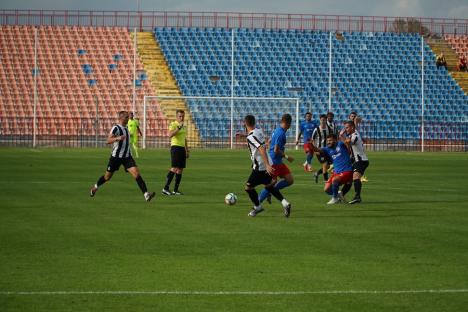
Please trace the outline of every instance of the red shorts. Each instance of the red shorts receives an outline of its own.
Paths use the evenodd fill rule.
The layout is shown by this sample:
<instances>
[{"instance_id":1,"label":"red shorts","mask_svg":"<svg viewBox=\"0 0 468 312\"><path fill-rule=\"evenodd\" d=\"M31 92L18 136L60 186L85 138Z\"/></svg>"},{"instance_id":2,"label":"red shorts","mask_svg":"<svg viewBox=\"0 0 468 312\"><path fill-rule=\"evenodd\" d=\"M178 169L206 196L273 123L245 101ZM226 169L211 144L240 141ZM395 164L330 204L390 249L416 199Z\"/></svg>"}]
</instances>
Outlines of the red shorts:
<instances>
[{"instance_id":1,"label":"red shorts","mask_svg":"<svg viewBox=\"0 0 468 312\"><path fill-rule=\"evenodd\" d=\"M339 174L333 173L327 182L331 184L333 180L334 177L340 177L340 184L347 184L352 182L353 180L353 171L346 171Z\"/></svg>"},{"instance_id":2,"label":"red shorts","mask_svg":"<svg viewBox=\"0 0 468 312\"><path fill-rule=\"evenodd\" d=\"M311 153L312 153L311 143L310 145L310 143L306 143L303 145L304 151L304 152L308 154Z\"/></svg>"},{"instance_id":3,"label":"red shorts","mask_svg":"<svg viewBox=\"0 0 468 312\"><path fill-rule=\"evenodd\" d=\"M273 165L271 166L275 169L274 171L273 178L279 177L283 177L291 173L288 167L284 164L279 164L277 165Z\"/></svg>"}]
</instances>

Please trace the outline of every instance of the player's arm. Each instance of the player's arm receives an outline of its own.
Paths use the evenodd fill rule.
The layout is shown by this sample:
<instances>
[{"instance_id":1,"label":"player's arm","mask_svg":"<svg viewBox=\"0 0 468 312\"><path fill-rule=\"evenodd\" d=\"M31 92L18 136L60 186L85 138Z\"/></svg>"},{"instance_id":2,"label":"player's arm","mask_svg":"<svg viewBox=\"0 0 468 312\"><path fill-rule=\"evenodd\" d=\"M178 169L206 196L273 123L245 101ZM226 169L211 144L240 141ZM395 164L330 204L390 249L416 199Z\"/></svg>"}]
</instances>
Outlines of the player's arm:
<instances>
[{"instance_id":1,"label":"player's arm","mask_svg":"<svg viewBox=\"0 0 468 312\"><path fill-rule=\"evenodd\" d=\"M117 129L114 129L108 136L107 140L107 144L112 144L118 141L124 141L126 139L125 135L120 135L122 136L117 135Z\"/></svg>"},{"instance_id":2,"label":"player's arm","mask_svg":"<svg viewBox=\"0 0 468 312\"><path fill-rule=\"evenodd\" d=\"M296 140L295 144L298 145L301 137L302 135L302 129L300 129L299 133Z\"/></svg>"},{"instance_id":3,"label":"player's arm","mask_svg":"<svg viewBox=\"0 0 468 312\"><path fill-rule=\"evenodd\" d=\"M190 151L189 151L187 139L185 137L185 146L186 154L186 158L189 158L189 155Z\"/></svg>"},{"instance_id":4,"label":"player's arm","mask_svg":"<svg viewBox=\"0 0 468 312\"><path fill-rule=\"evenodd\" d=\"M137 129L139 136L143 136L142 132L141 131L139 126L137 126Z\"/></svg>"},{"instance_id":5,"label":"player's arm","mask_svg":"<svg viewBox=\"0 0 468 312\"><path fill-rule=\"evenodd\" d=\"M258 152L259 150L260 156L261 156L266 168L266 171L271 175L275 174L274 173L274 168L270 165L269 160L266 154L266 151L264 145L262 145L258 147Z\"/></svg>"},{"instance_id":6,"label":"player's arm","mask_svg":"<svg viewBox=\"0 0 468 312\"><path fill-rule=\"evenodd\" d=\"M181 124L178 126L174 124L171 124L169 130L169 137L171 138L177 134L183 127L183 124Z\"/></svg>"}]
</instances>

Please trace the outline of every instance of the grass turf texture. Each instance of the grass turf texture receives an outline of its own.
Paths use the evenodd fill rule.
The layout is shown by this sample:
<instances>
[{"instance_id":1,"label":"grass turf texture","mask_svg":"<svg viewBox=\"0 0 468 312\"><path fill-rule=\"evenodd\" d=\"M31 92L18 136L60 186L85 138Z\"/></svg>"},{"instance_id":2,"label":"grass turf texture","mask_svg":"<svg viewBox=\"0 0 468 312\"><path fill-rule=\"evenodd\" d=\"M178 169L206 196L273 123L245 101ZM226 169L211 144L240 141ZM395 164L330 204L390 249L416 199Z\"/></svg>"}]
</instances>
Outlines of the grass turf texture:
<instances>
[{"instance_id":1,"label":"grass turf texture","mask_svg":"<svg viewBox=\"0 0 468 312\"><path fill-rule=\"evenodd\" d=\"M7 311L267 311L463 311L468 305L468 292L452 293L366 293L257 295L247 294L163 294L89 294L21 295L7 292L34 291L218 291L360 291L468 289L468 197L467 186L468 154L425 153L370 153L371 164L366 174L370 181L363 186L363 204L326 206L329 197L322 192L322 184L314 184L312 175L302 171L303 152L291 152L297 159L290 165L297 183L283 192L293 205L291 219L284 218L279 203L265 204L266 211L255 218L246 217L251 205L242 187L250 172L248 151L193 151L181 184L185 196L164 197L160 194L169 164L169 152L165 150L142 151L138 163L149 188L158 194L152 203L145 202L134 180L121 169L110 182L102 187L94 198L89 198L88 191L106 167L109 151L104 149L64 150L1 149L0 258L0 311ZM235 192L240 198L235 206L224 205L224 195Z\"/></svg>"}]
</instances>

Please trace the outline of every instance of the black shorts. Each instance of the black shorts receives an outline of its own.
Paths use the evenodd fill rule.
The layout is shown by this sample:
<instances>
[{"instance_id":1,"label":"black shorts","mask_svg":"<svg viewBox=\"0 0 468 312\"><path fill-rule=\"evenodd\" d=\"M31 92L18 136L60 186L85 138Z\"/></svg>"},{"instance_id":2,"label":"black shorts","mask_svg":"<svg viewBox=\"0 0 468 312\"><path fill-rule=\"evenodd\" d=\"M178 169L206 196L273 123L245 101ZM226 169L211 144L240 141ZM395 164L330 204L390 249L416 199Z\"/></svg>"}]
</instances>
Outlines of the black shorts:
<instances>
[{"instance_id":1,"label":"black shorts","mask_svg":"<svg viewBox=\"0 0 468 312\"><path fill-rule=\"evenodd\" d=\"M369 161L356 161L358 162L354 162L353 167L353 171L356 172L361 173L359 174L363 175L366 169L369 165Z\"/></svg>"},{"instance_id":2,"label":"black shorts","mask_svg":"<svg viewBox=\"0 0 468 312\"><path fill-rule=\"evenodd\" d=\"M252 170L252 171L246 183L247 187L255 187L259 185L268 185L272 183L273 182L273 178L265 171Z\"/></svg>"},{"instance_id":3,"label":"black shorts","mask_svg":"<svg viewBox=\"0 0 468 312\"><path fill-rule=\"evenodd\" d=\"M186 151L185 147L177 146L171 146L171 164L172 168L185 168L186 166Z\"/></svg>"},{"instance_id":4,"label":"black shorts","mask_svg":"<svg viewBox=\"0 0 468 312\"><path fill-rule=\"evenodd\" d=\"M123 165L125 169L126 170L132 167L136 167L137 166L133 158L132 157L124 158L110 157L107 168L108 173L109 172L113 172L118 171L120 166Z\"/></svg>"}]
</instances>

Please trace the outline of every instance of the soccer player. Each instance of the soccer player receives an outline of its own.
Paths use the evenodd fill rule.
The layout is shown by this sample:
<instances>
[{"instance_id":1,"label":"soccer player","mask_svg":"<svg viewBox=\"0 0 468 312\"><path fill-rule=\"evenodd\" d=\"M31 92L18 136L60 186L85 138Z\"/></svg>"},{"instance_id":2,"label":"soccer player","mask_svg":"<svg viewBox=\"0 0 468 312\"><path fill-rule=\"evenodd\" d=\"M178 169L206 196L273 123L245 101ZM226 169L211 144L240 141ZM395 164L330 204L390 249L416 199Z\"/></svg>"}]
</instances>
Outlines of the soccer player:
<instances>
[{"instance_id":1,"label":"soccer player","mask_svg":"<svg viewBox=\"0 0 468 312\"><path fill-rule=\"evenodd\" d=\"M313 131L311 139L316 147L323 148L327 146L327 137L329 133L329 129L327 125L327 116L323 113L320 117L320 124ZM319 153L317 153L316 156L318 160L321 165L320 169L314 173L315 182L318 183L319 177L322 173L325 181L329 179L328 173L328 169L331 163L329 162L327 158ZM308 143L310 151L311 150L310 143Z\"/></svg>"},{"instance_id":2,"label":"soccer player","mask_svg":"<svg viewBox=\"0 0 468 312\"><path fill-rule=\"evenodd\" d=\"M302 134L303 136L303 144L304 150L307 155L306 160L303 165L304 167L304 171L309 172L311 171L311 162L313 157L313 153L310 149L309 141L316 126L315 122L312 121L312 113L308 111L305 115L305 120L301 122L300 126L300 130L297 138L295 144L298 145Z\"/></svg>"},{"instance_id":3,"label":"soccer player","mask_svg":"<svg viewBox=\"0 0 468 312\"><path fill-rule=\"evenodd\" d=\"M186 138L187 130L184 122L185 112L182 110L176 110L176 120L171 123L169 127L169 136L171 139L171 168L168 173L166 179L166 183L162 191L162 194L167 195L184 195L179 189L183 171L186 166L186 160L189 156L189 151ZM169 188L175 175L175 181L174 190L172 193Z\"/></svg>"},{"instance_id":4,"label":"soccer player","mask_svg":"<svg viewBox=\"0 0 468 312\"><path fill-rule=\"evenodd\" d=\"M294 182L294 178L289 169L283 162L283 158L286 158L291 163L294 159L294 158L285 154L286 137L286 133L290 127L292 122L292 118L290 114L283 114L281 121L280 126L274 130L270 142L269 148L268 155L271 160L274 171L273 179L274 177L275 181L278 176L282 180L276 183L275 187L278 191L284 188L291 186ZM261 193L259 198L260 204L266 199L271 203L270 192L265 188Z\"/></svg>"},{"instance_id":5,"label":"soccer player","mask_svg":"<svg viewBox=\"0 0 468 312\"><path fill-rule=\"evenodd\" d=\"M253 217L265 210L264 209L259 202L258 194L254 187L261 185L265 185L266 189L277 199L280 201L283 207L285 217L289 217L291 212L291 205L283 196L278 189L273 186L275 182L271 175L273 175L275 170L270 164L265 149L265 141L263 131L255 127L255 117L251 115L247 115L244 119L244 123L247 133L247 143L252 163L252 171L246 183L245 190L248 194L250 199L254 205L253 209L249 212L248 216Z\"/></svg>"},{"instance_id":6,"label":"soccer player","mask_svg":"<svg viewBox=\"0 0 468 312\"><path fill-rule=\"evenodd\" d=\"M327 125L329 129L329 132L332 134L338 135L339 132L338 127L338 126L334 120L334 113L332 112L328 112L327 115Z\"/></svg>"},{"instance_id":7,"label":"soccer player","mask_svg":"<svg viewBox=\"0 0 468 312\"><path fill-rule=\"evenodd\" d=\"M332 195L332 197L328 203L330 205L339 203L345 200L340 196L339 191L340 185L351 185L353 174L353 169L350 156L349 151L344 142L340 141L339 142L336 134L329 134L327 137L327 147L321 148L315 147L311 142L313 151L320 153L333 161L334 169L334 173L326 183L324 189L327 194Z\"/></svg>"},{"instance_id":8,"label":"soccer player","mask_svg":"<svg viewBox=\"0 0 468 312\"><path fill-rule=\"evenodd\" d=\"M99 187L111 179L115 171L117 171L122 164L126 171L130 173L135 179L144 196L145 200L149 202L155 195L155 192L148 192L147 187L131 154L130 147L130 135L128 129L126 127L129 119L129 115L127 111L120 111L118 115L119 117L119 123L114 126L113 127L107 139L107 144L113 144L113 148L105 174L99 178L96 184L90 189L90 196L94 197Z\"/></svg>"},{"instance_id":9,"label":"soccer player","mask_svg":"<svg viewBox=\"0 0 468 312\"><path fill-rule=\"evenodd\" d=\"M139 122L136 118L135 120L133 112L129 112L129 120L127 126L128 129L130 133L130 138L131 146L133 149L136 158L139 158L138 149L138 137L143 135L139 127Z\"/></svg>"},{"instance_id":10,"label":"soccer player","mask_svg":"<svg viewBox=\"0 0 468 312\"><path fill-rule=\"evenodd\" d=\"M355 195L353 199L348 204L355 204L361 202L361 187L362 189L361 177L363 176L366 169L369 165L369 161L364 148L363 142L361 136L355 128L355 124L351 121L345 122L345 128L347 136L345 140L346 145L351 149L354 160L353 167L353 183L355 191ZM345 194L345 190L343 190L343 197Z\"/></svg>"}]
</instances>

